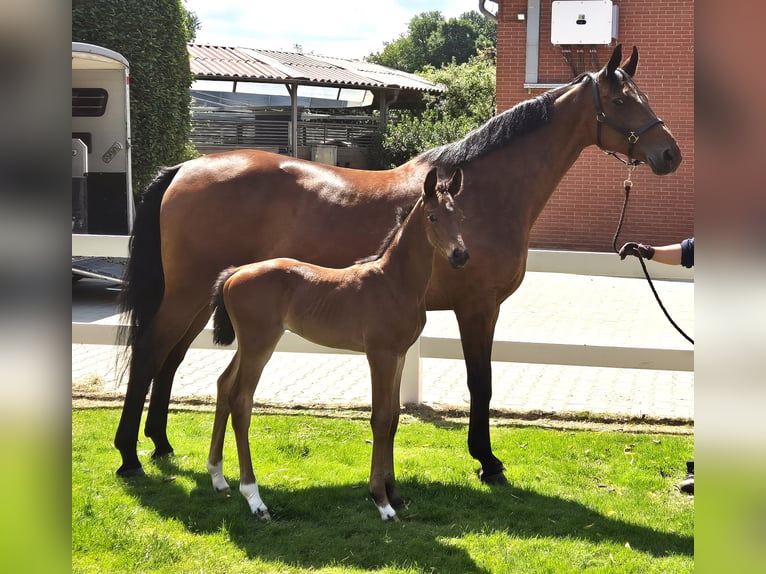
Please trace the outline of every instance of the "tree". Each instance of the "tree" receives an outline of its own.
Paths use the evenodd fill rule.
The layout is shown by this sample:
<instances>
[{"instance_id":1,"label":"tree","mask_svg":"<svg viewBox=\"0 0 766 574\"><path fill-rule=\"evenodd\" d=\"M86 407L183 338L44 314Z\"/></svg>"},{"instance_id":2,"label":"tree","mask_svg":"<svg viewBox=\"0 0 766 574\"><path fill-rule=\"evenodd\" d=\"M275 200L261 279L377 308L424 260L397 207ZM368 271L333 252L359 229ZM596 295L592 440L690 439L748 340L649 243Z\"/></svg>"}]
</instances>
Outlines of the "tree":
<instances>
[{"instance_id":1,"label":"tree","mask_svg":"<svg viewBox=\"0 0 766 574\"><path fill-rule=\"evenodd\" d=\"M387 128L373 154L379 162L376 167L387 168L402 164L421 152L432 147L458 140L491 118L495 112L495 64L492 55L481 54L462 64L451 63L438 69L426 68L419 73L433 81L446 87L446 92L438 96L430 95L425 96L425 110L421 112L410 110L391 110Z\"/></svg>"},{"instance_id":2,"label":"tree","mask_svg":"<svg viewBox=\"0 0 766 574\"><path fill-rule=\"evenodd\" d=\"M188 26L197 26L198 22L182 5L180 0L156 0L152 2L141 0L72 0L72 40L97 44L121 53L130 62L130 76L131 132L134 190L142 190L154 176L159 166L175 164L193 155L188 145L190 131L189 90L192 81L186 39L193 38L197 28L191 30Z\"/></svg>"},{"instance_id":3,"label":"tree","mask_svg":"<svg viewBox=\"0 0 766 574\"><path fill-rule=\"evenodd\" d=\"M385 44L382 52L369 55L366 59L375 63L409 72L417 72L428 66L435 68L454 62L459 64L468 62L471 57L496 45L496 24L475 11L465 13L458 18L445 19L439 11L418 14L408 23L408 31L392 42Z\"/></svg>"}]
</instances>

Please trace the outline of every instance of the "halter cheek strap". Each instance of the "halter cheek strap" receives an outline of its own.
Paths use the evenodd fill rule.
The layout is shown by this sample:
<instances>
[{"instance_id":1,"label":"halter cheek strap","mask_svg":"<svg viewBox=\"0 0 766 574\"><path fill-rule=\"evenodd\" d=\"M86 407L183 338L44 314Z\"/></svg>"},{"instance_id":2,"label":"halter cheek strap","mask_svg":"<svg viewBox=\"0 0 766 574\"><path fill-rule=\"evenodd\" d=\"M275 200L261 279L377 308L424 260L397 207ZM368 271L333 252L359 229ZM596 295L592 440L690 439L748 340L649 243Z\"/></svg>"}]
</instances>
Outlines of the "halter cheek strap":
<instances>
[{"instance_id":1,"label":"halter cheek strap","mask_svg":"<svg viewBox=\"0 0 766 574\"><path fill-rule=\"evenodd\" d=\"M635 130L628 130L616 124L608 118L603 110L601 103L598 87L595 76L590 75L596 113L597 131L597 146L608 155L611 155L627 165L638 165L643 162L632 159L632 153L635 145L638 141L640 136L656 124L664 124L663 120L657 117L652 118L639 128ZM601 128L604 123L619 133L625 135L628 141L628 160L624 160L618 156L615 152L604 150L601 141Z\"/></svg>"}]
</instances>

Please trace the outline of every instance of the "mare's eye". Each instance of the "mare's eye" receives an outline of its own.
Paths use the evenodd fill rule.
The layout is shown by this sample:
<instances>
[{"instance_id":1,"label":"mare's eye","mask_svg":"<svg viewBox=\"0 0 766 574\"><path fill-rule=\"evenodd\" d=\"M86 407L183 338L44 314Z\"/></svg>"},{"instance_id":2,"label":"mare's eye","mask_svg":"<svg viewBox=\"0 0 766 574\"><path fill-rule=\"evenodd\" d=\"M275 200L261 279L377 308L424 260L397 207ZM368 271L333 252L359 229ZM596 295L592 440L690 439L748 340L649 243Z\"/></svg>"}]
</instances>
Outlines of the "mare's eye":
<instances>
[{"instance_id":1,"label":"mare's eye","mask_svg":"<svg viewBox=\"0 0 766 574\"><path fill-rule=\"evenodd\" d=\"M428 220L431 222L435 222L437 221L437 217L433 214L428 214Z\"/></svg>"},{"instance_id":2,"label":"mare's eye","mask_svg":"<svg viewBox=\"0 0 766 574\"><path fill-rule=\"evenodd\" d=\"M624 103L624 99L620 97L613 99L613 103L616 105L621 105Z\"/></svg>"}]
</instances>

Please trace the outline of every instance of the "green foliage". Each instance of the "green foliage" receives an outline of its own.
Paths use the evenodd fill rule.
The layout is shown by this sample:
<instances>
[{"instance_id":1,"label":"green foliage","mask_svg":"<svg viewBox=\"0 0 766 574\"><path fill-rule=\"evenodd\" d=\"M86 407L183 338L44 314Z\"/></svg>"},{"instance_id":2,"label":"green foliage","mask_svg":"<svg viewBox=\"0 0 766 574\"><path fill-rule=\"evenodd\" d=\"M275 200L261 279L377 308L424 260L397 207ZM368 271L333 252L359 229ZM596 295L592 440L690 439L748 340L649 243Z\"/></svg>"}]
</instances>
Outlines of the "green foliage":
<instances>
[{"instance_id":1,"label":"green foliage","mask_svg":"<svg viewBox=\"0 0 766 574\"><path fill-rule=\"evenodd\" d=\"M416 110L392 110L386 131L375 147L376 168L387 168L402 164L424 150L459 139L491 118L495 110L495 65L491 57L478 56L463 64L450 63L438 69L426 68L420 74L446 87L446 92L438 96L428 95L424 96L425 110L421 112Z\"/></svg>"},{"instance_id":2,"label":"green foliage","mask_svg":"<svg viewBox=\"0 0 766 574\"><path fill-rule=\"evenodd\" d=\"M392 42L386 43L382 52L370 54L366 60L390 67L410 72L417 72L428 66L437 68L450 63L465 63L480 51L489 49L493 51L496 44L496 24L477 12L468 12L459 17L446 20L439 11L421 13L412 18L408 25L408 31Z\"/></svg>"},{"instance_id":3,"label":"green foliage","mask_svg":"<svg viewBox=\"0 0 766 574\"><path fill-rule=\"evenodd\" d=\"M193 15L184 9L180 0L156 0L152 2L141 0L74 0L72 4L72 40L100 45L121 53L130 62L131 128L134 190L139 193L154 176L159 165L172 165L188 158L192 151L187 147L190 133L189 90L192 80L186 43L196 32L188 28L195 25Z\"/></svg>"},{"instance_id":4,"label":"green foliage","mask_svg":"<svg viewBox=\"0 0 766 574\"><path fill-rule=\"evenodd\" d=\"M141 437L138 446L148 477L124 481L113 474L120 457L110 443L121 412L117 409L72 410L71 553L73 572L134 572L279 573L320 572L325 574L454 572L459 573L685 574L694 570L694 500L673 487L684 475L684 461L693 458L693 436L543 428L501 419L492 427L494 452L507 464L508 485L493 488L481 483L475 475L477 463L466 453L466 422L440 415L429 423L405 413L399 427L394 454L398 484L408 506L399 511L401 522L383 523L366 491L371 452L369 412L340 411L334 416L315 416L295 410L270 413L258 408L249 432L261 494L274 517L265 525L253 517L238 490L238 468L233 434L230 427L224 449L224 472L233 490L229 493L214 493L205 466L214 413L174 411L171 415L175 458L151 461L151 442Z\"/></svg>"}]
</instances>

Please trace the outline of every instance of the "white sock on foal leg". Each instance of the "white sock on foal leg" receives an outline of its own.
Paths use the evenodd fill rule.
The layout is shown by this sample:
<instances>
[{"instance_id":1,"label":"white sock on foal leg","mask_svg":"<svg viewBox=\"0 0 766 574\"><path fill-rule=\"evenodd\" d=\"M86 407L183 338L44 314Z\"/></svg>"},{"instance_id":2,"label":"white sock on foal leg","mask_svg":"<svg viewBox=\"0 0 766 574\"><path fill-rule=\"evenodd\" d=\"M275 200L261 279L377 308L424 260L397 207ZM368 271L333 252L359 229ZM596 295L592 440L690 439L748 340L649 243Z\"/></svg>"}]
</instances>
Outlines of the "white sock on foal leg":
<instances>
[{"instance_id":1,"label":"white sock on foal leg","mask_svg":"<svg viewBox=\"0 0 766 574\"><path fill-rule=\"evenodd\" d=\"M257 482L249 484L240 484L240 491L247 501L253 514L258 516L262 521L268 521L271 519L270 514L266 506L260 497Z\"/></svg>"},{"instance_id":2,"label":"white sock on foal leg","mask_svg":"<svg viewBox=\"0 0 766 574\"><path fill-rule=\"evenodd\" d=\"M390 504L387 504L383 506L377 506L381 516L381 519L385 521L390 520L398 520L395 510L392 508Z\"/></svg>"},{"instance_id":3,"label":"white sock on foal leg","mask_svg":"<svg viewBox=\"0 0 766 574\"><path fill-rule=\"evenodd\" d=\"M214 489L218 492L222 492L230 490L230 487L223 475L222 470L223 461L221 460L216 466L207 461L206 468L211 476Z\"/></svg>"}]
</instances>

